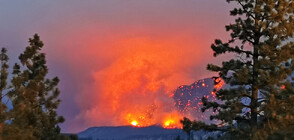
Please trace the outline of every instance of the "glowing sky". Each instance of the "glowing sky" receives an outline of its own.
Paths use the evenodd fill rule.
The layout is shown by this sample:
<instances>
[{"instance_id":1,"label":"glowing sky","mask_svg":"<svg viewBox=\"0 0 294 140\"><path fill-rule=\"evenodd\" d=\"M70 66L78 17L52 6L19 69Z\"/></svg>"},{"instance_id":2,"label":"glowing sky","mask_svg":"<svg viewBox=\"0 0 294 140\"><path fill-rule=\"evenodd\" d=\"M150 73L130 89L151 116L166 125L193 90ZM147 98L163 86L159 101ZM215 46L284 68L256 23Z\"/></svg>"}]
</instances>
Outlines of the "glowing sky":
<instances>
[{"instance_id":1,"label":"glowing sky","mask_svg":"<svg viewBox=\"0 0 294 140\"><path fill-rule=\"evenodd\" d=\"M213 75L206 70L207 63L218 62L212 56L210 45L216 37L223 39L227 37L224 27L231 19L229 15L230 6L223 0L82 0L65 0L59 1L55 0L36 0L16 1L0 0L0 46L8 49L8 53L11 59L10 64L16 62L17 55L22 52L27 44L27 39L36 33L40 35L45 44L44 52L47 54L50 76L58 76L61 80L60 85L62 102L58 112L66 118L66 122L61 125L63 132L77 132L91 126L112 125L125 125L119 118L126 113L117 110L134 109L142 109L146 105L154 103L160 104L170 102L163 97L169 92L183 84L190 84L195 81ZM167 109L163 107L159 111L165 113Z\"/></svg>"}]
</instances>

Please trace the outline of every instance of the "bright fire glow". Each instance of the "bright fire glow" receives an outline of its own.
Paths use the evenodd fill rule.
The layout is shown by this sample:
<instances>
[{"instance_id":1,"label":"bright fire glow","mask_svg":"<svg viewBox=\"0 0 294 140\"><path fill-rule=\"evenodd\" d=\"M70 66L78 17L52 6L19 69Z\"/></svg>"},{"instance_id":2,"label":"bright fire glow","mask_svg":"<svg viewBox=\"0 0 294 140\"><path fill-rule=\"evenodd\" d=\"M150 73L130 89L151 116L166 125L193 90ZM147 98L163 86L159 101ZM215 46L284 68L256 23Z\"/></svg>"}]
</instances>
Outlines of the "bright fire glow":
<instances>
[{"instance_id":1,"label":"bright fire glow","mask_svg":"<svg viewBox=\"0 0 294 140\"><path fill-rule=\"evenodd\" d=\"M165 120L164 127L165 128L175 128L174 124L175 126L175 124L174 120L167 120L166 122Z\"/></svg>"},{"instance_id":2,"label":"bright fire glow","mask_svg":"<svg viewBox=\"0 0 294 140\"><path fill-rule=\"evenodd\" d=\"M138 127L142 127L154 125L160 125L167 128L182 128L180 121L184 115L174 107L174 94L170 92L181 83L185 81L193 81L193 79L178 71L180 71L188 65L194 65L196 58L191 59L185 56L194 56L192 55L186 55L194 51L190 50L187 50L182 54L178 52L177 43L170 43L170 41L159 42L143 38L135 38L133 39L124 39L119 41L113 46L120 46L120 49L113 49L115 50L120 50L115 52L118 56L112 60L109 65L104 68L93 73L94 81L92 85L93 89L86 89L87 93L97 93L87 96L91 101L81 104L86 104L85 107L90 106L92 107L84 112L79 118L85 118L89 124L102 125L129 125ZM204 84L205 88L208 85ZM187 60L193 60L191 62Z\"/></svg>"},{"instance_id":3,"label":"bright fire glow","mask_svg":"<svg viewBox=\"0 0 294 140\"><path fill-rule=\"evenodd\" d=\"M131 125L135 126L139 126L137 121L135 120L134 119L131 123Z\"/></svg>"},{"instance_id":4,"label":"bright fire glow","mask_svg":"<svg viewBox=\"0 0 294 140\"><path fill-rule=\"evenodd\" d=\"M215 85L215 89L219 90L220 89L224 86L225 82L220 78L219 78L215 80L215 82L219 83Z\"/></svg>"},{"instance_id":5,"label":"bright fire glow","mask_svg":"<svg viewBox=\"0 0 294 140\"><path fill-rule=\"evenodd\" d=\"M93 73L95 81L93 87L100 87L93 90L97 92L94 97L90 98L94 107L86 112L80 117L86 117L89 122L95 122L96 125L130 125L143 127L153 125L164 125L165 120L169 119L167 116L178 113L177 109L174 106L173 94L171 90L178 86L180 82L189 80L190 79L175 71L175 68L179 69L185 67L188 58L182 56L178 53L178 49L168 42L158 42L143 38L137 38L118 41L116 46L120 46L119 52L113 52L119 54L118 58L111 62L111 65L106 67L100 71ZM181 117L170 118L175 122L175 127L181 127L179 120L184 117L181 115L176 115ZM98 103L93 101L100 101Z\"/></svg>"},{"instance_id":6,"label":"bright fire glow","mask_svg":"<svg viewBox=\"0 0 294 140\"><path fill-rule=\"evenodd\" d=\"M211 93L213 97L216 97L216 94L213 90Z\"/></svg>"},{"instance_id":7,"label":"bright fire glow","mask_svg":"<svg viewBox=\"0 0 294 140\"><path fill-rule=\"evenodd\" d=\"M172 112L172 113L166 115L165 119L163 121L162 126L165 128L180 128L182 127L182 123L181 125L180 121L183 117L183 116L176 112Z\"/></svg>"}]
</instances>

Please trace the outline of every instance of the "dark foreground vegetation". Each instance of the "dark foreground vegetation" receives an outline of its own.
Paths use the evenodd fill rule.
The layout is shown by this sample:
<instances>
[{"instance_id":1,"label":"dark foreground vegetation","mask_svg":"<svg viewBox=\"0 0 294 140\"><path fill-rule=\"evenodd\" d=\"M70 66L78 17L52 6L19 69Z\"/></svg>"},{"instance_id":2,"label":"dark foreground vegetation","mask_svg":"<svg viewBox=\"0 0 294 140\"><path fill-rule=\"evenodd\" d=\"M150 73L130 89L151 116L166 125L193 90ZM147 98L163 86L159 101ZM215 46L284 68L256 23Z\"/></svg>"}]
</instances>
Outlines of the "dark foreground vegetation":
<instances>
[{"instance_id":1,"label":"dark foreground vegetation","mask_svg":"<svg viewBox=\"0 0 294 140\"><path fill-rule=\"evenodd\" d=\"M0 77L0 119L0 139L5 140L72 140L77 139L77 135L64 135L60 134L60 129L58 125L66 120L63 117L58 115L56 111L60 102L59 96L60 92L57 86L59 82L58 76L50 79L45 76L48 74L48 69L46 65L46 61L45 54L40 52L43 47L43 43L37 34L33 36L34 37L29 39L29 43L24 52L19 55L19 63L14 64L11 74L8 70L9 67L8 62L9 57L6 55L7 49L3 48L0 55L1 66Z\"/></svg>"},{"instance_id":2,"label":"dark foreground vegetation","mask_svg":"<svg viewBox=\"0 0 294 140\"><path fill-rule=\"evenodd\" d=\"M226 0L230 3L233 3L238 6L230 12L232 16L236 17L235 22L226 26L226 30L230 33L231 37L229 40L224 42L218 39L211 46L214 52L214 57L227 53L233 53L233 59L223 62L221 66L210 64L206 68L214 72L218 72L218 76L215 79L221 78L230 87L216 92L216 96L219 102L211 102L204 98L202 99L203 105L202 111L211 109L217 113L209 118L219 122L216 124L206 124L202 122L192 121L186 118L182 121L184 130L189 133L193 130L221 131L224 133L217 139L294 139L294 109L293 111L294 99L293 73L294 69L294 44L293 40L294 22L294 2L291 0Z\"/></svg>"}]
</instances>

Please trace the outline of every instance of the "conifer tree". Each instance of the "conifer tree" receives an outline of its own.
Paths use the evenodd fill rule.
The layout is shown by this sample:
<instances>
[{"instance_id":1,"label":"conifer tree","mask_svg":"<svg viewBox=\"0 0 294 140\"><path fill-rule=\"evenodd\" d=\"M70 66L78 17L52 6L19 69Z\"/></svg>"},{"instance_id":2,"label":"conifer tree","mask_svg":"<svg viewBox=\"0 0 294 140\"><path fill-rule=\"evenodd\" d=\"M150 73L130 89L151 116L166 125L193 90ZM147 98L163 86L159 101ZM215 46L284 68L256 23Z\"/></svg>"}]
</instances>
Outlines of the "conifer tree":
<instances>
[{"instance_id":1,"label":"conifer tree","mask_svg":"<svg viewBox=\"0 0 294 140\"><path fill-rule=\"evenodd\" d=\"M230 11L231 15L236 17L235 22L226 26L226 30L230 33L231 38L226 42L216 39L214 43L211 47L214 52L215 58L221 54L232 53L236 56L228 61L224 61L221 66L210 64L207 67L208 70L218 72L219 76L213 78L217 79L221 77L230 87L227 89L223 89L216 92L216 96L221 102L211 102L203 98L203 111L210 108L219 113L212 115L211 119L219 120L221 128L217 128L215 124L210 127L204 126L208 130L219 130L227 132L222 137L234 139L236 138L241 139L259 138L266 139L281 127L274 129L273 125L278 125L276 120L277 116L281 118L280 123L287 122L288 118L293 118L293 112L291 109L292 116L285 112L290 110L290 106L286 107L288 105L293 104L293 98L294 90L291 81L291 75L294 69L294 45L293 41L294 23L294 2L291 0L227 0L227 2L235 2L239 6ZM262 131L266 128L271 131ZM202 124L199 122L194 122L194 124ZM205 128L204 127L195 127L199 129ZM284 125L289 125L294 123L288 123ZM286 106L281 107L282 103ZM192 125L192 123L186 125Z\"/></svg>"},{"instance_id":2,"label":"conifer tree","mask_svg":"<svg viewBox=\"0 0 294 140\"><path fill-rule=\"evenodd\" d=\"M4 91L6 90L7 86L8 70L9 66L8 63L8 59L9 59L6 53L7 53L7 52L6 48L2 48L1 50L0 59L1 63L0 80L0 132L3 132L2 131L2 127L6 118L6 106L3 102L2 98L4 97ZM2 133L0 133L1 135Z\"/></svg>"},{"instance_id":3,"label":"conifer tree","mask_svg":"<svg viewBox=\"0 0 294 140\"><path fill-rule=\"evenodd\" d=\"M11 81L12 87L8 94L13 106L11 110L8 112L9 120L8 118L9 123L5 125L3 132L3 139L35 140L52 140L59 139L60 135L60 129L57 125L65 120L60 115L59 117L56 111L60 101L58 97L60 92L57 86L60 80L56 77L52 79L45 78L49 71L46 64L45 54L40 52L43 47L43 43L40 39L36 33L33 38L29 39L29 46L27 46L24 52L20 54L19 59L22 65L15 64L13 68L13 77Z\"/></svg>"},{"instance_id":4,"label":"conifer tree","mask_svg":"<svg viewBox=\"0 0 294 140\"><path fill-rule=\"evenodd\" d=\"M273 94L269 97L270 99L268 103L265 107L265 113L266 119L267 119L263 125L262 129L257 130L256 134L255 139L264 139L266 138L272 140L278 140L282 139L289 140L294 139L294 112L293 108L294 104L294 92L293 88L294 84L290 82L285 82L281 89L281 91Z\"/></svg>"}]
</instances>

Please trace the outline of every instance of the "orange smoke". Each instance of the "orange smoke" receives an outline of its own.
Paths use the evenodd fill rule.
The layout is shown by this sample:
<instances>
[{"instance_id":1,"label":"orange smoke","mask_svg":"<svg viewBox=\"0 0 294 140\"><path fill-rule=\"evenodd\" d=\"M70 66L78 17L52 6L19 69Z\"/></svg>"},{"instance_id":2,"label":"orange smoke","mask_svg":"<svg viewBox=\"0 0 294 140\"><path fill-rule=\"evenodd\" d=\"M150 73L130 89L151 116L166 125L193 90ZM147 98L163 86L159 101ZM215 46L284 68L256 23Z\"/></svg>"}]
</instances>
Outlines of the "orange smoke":
<instances>
[{"instance_id":1,"label":"orange smoke","mask_svg":"<svg viewBox=\"0 0 294 140\"><path fill-rule=\"evenodd\" d=\"M88 123L96 126L99 125L130 125L138 127L154 125L160 125L166 128L177 128L181 127L180 120L184 116L176 111L172 97L172 90L185 81L189 83L194 82L193 78L185 74L185 67L188 65L193 65L198 63L196 59L202 55L195 56L195 51L192 49L179 49L180 44L176 41L154 41L144 38L134 38L132 39L126 39L116 42L117 49L112 52L118 58L110 64L111 65L101 70L93 72L94 82L92 89L87 89L88 92L93 91L94 93L90 95L90 101L82 104L89 104L90 108L85 109L85 111L78 116L85 119Z\"/></svg>"},{"instance_id":2,"label":"orange smoke","mask_svg":"<svg viewBox=\"0 0 294 140\"><path fill-rule=\"evenodd\" d=\"M179 49L180 44L175 41L171 41L167 42L163 41L154 41L144 38L134 38L132 39L124 39L116 42L114 46L118 47L112 52L117 58L108 66L101 70L93 72L94 82L92 89L87 90L94 92L88 97L90 101L86 103L82 103L82 105L89 104L90 108L86 108L78 117L82 118L87 121L87 123L95 126L108 125L116 126L123 125L129 125L137 127L143 127L153 125L160 125L166 128L181 128L180 120L188 114L184 115L178 112L174 106L174 103L172 90L173 90L184 81L191 83L196 80L185 74L185 67L194 65L197 61L198 57L202 57L201 55L195 56L193 49ZM217 81L218 83L214 88L219 89L224 85L223 81ZM202 83L201 87L207 87L206 83Z\"/></svg>"}]
</instances>

